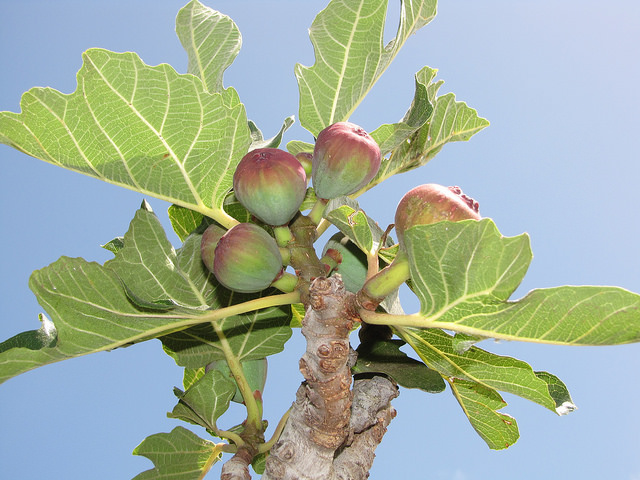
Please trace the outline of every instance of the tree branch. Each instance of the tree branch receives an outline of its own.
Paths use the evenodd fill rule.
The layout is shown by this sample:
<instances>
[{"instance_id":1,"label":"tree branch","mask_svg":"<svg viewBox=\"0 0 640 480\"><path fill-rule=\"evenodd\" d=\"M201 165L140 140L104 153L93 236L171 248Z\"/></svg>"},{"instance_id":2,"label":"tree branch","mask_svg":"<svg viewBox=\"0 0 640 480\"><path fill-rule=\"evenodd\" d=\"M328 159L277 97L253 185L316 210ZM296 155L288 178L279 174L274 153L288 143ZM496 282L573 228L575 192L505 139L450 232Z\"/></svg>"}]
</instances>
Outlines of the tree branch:
<instances>
[{"instance_id":1,"label":"tree branch","mask_svg":"<svg viewBox=\"0 0 640 480\"><path fill-rule=\"evenodd\" d=\"M340 275L316 278L310 285L309 302L301 330L307 341L307 349L300 361L300 370L305 379L298 390L288 421L281 436L270 451L263 480L312 480L365 479L373 461L374 452L395 413L389 402L398 395L396 385L385 377L376 377L358 380L351 392L351 368L355 361L355 353L349 346L349 334L357 318L354 295L344 289Z\"/></svg>"}]
</instances>

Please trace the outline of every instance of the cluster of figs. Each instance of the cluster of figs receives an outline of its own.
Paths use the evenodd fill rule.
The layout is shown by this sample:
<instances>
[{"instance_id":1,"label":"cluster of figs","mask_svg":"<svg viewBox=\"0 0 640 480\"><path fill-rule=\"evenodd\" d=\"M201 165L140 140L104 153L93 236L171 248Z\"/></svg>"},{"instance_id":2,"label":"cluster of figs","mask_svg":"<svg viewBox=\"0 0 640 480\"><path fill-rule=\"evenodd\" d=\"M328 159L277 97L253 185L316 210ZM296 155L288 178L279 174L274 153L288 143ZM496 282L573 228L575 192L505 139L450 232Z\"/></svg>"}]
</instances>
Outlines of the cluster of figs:
<instances>
[{"instance_id":1,"label":"cluster of figs","mask_svg":"<svg viewBox=\"0 0 640 480\"><path fill-rule=\"evenodd\" d=\"M381 162L381 153L378 144L364 129L350 122L338 122L327 127L319 133L312 154L302 153L295 156L278 148L258 148L247 153L238 164L233 177L234 196L259 222L253 223L240 223L227 230L213 223L203 233L201 247L202 261L223 286L240 293L259 292L270 286L278 286L278 280L284 273L282 246L260 223L273 227L271 232L287 226L298 213L307 193L308 179L310 175L317 200L325 204L330 199L350 195L362 189L377 175ZM443 220L480 219L477 202L463 194L458 187L446 187L435 184L425 184L412 189L401 200L396 211L395 226L401 248L403 232L415 225L428 224ZM342 248L341 256L348 257L350 253Z\"/></svg>"}]
</instances>

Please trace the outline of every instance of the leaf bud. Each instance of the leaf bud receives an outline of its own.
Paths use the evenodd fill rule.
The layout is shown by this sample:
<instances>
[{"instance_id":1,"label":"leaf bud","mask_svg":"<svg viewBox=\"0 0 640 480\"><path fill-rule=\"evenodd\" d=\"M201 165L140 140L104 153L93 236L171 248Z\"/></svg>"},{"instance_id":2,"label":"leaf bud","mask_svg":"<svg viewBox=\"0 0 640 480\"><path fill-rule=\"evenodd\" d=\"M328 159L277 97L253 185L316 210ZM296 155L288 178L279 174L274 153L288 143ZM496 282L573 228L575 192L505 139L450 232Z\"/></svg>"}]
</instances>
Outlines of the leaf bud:
<instances>
[{"instance_id":1,"label":"leaf bud","mask_svg":"<svg viewBox=\"0 0 640 480\"><path fill-rule=\"evenodd\" d=\"M304 169L300 162L291 154L282 150L274 148L260 148L251 151L244 156L236 168L233 179L233 186L235 195L239 202L257 218L269 225L278 226L287 224L299 210L306 193L307 181Z\"/></svg>"},{"instance_id":2,"label":"leaf bud","mask_svg":"<svg viewBox=\"0 0 640 480\"><path fill-rule=\"evenodd\" d=\"M247 223L241 223L234 226L221 237L215 249L214 262L214 273L218 281L224 286L234 291L242 293L251 293L260 291L270 286L273 281L281 274L283 268L281 253L274 238L259 226Z\"/></svg>"},{"instance_id":3,"label":"leaf bud","mask_svg":"<svg viewBox=\"0 0 640 480\"><path fill-rule=\"evenodd\" d=\"M330 199L354 193L369 183L377 174L381 161L381 155L380 148L372 137L362 128L350 122L338 122L327 127L318 134L312 160L312 170L313 186L317 197L324 199Z\"/></svg>"},{"instance_id":4,"label":"leaf bud","mask_svg":"<svg viewBox=\"0 0 640 480\"><path fill-rule=\"evenodd\" d=\"M405 194L398 205L395 217L395 228L400 244L403 245L403 235L406 230L416 225L426 225L446 220L457 221L468 219L480 220L479 203L463 193L458 186L446 187L436 184L425 184L414 188Z\"/></svg>"}]
</instances>

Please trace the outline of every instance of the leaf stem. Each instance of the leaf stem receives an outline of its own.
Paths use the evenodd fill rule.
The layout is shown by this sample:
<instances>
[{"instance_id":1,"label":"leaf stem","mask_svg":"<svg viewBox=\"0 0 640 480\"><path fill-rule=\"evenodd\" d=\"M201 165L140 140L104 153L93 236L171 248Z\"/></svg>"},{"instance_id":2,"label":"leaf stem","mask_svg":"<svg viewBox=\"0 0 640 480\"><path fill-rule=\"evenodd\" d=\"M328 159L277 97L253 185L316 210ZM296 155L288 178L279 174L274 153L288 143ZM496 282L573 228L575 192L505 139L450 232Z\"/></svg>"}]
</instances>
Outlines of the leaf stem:
<instances>
[{"instance_id":1,"label":"leaf stem","mask_svg":"<svg viewBox=\"0 0 640 480\"><path fill-rule=\"evenodd\" d=\"M230 445L230 447L235 447L233 452L232 452L227 449L225 450L227 453L235 453L235 449L245 444L245 441L237 434L233 432L224 430L220 430L216 427L217 428L212 429L216 436L227 439L234 443L234 445Z\"/></svg>"},{"instance_id":2,"label":"leaf stem","mask_svg":"<svg viewBox=\"0 0 640 480\"><path fill-rule=\"evenodd\" d=\"M253 395L253 392L245 376L239 359L233 351L225 335L223 330L220 326L217 321L212 321L211 323L220 342L221 348L230 370L242 395L247 412L247 426L252 426L257 431L262 430L262 420L261 409Z\"/></svg>"},{"instance_id":3,"label":"leaf stem","mask_svg":"<svg viewBox=\"0 0 640 480\"><path fill-rule=\"evenodd\" d=\"M307 216L315 225L319 226L323 220L323 216L328 200L318 198L312 209Z\"/></svg>"},{"instance_id":4,"label":"leaf stem","mask_svg":"<svg viewBox=\"0 0 640 480\"><path fill-rule=\"evenodd\" d=\"M198 322L191 322L188 326L198 323L212 322L223 318L269 307L285 305L297 303L300 301L300 294L296 291L263 297L245 302L214 310L209 310L205 313L201 315L190 317L199 320Z\"/></svg>"},{"instance_id":5,"label":"leaf stem","mask_svg":"<svg viewBox=\"0 0 640 480\"><path fill-rule=\"evenodd\" d=\"M410 274L409 261L407 255L401 249L398 253L392 263L380 271L369 277L357 295L358 304L366 309L374 311L380 303L390 294L406 281L410 278ZM368 275L377 270L378 256L367 255L368 259ZM376 261L376 265L372 264Z\"/></svg>"},{"instance_id":6,"label":"leaf stem","mask_svg":"<svg viewBox=\"0 0 640 480\"><path fill-rule=\"evenodd\" d=\"M285 426L290 414L292 408L289 408L281 418L278 423L274 432L270 440L258 446L258 453L263 453L268 451L272 448L275 443L279 438Z\"/></svg>"}]
</instances>

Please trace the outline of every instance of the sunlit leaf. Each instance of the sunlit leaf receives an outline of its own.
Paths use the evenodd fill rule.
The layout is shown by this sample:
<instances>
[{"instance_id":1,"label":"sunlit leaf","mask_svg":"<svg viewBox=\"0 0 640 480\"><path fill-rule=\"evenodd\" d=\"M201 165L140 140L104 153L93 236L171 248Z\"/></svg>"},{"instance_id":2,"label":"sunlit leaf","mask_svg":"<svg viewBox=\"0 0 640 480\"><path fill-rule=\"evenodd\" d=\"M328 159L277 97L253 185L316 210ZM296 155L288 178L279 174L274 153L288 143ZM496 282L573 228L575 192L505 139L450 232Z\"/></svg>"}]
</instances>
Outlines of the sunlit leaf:
<instances>
[{"instance_id":1,"label":"sunlit leaf","mask_svg":"<svg viewBox=\"0 0 640 480\"><path fill-rule=\"evenodd\" d=\"M33 88L24 94L21 101L22 113L0 112L0 141L36 158L197 211L228 226L235 223L222 209L224 198L230 188L235 167L247 150L250 140L244 106L218 93L209 94L196 76L177 74L173 68L165 64L154 67L146 66L135 53L117 53L92 48L83 54L83 67L77 75L78 87L74 93L66 95L49 88Z\"/></svg>"},{"instance_id":2,"label":"sunlit leaf","mask_svg":"<svg viewBox=\"0 0 640 480\"><path fill-rule=\"evenodd\" d=\"M640 341L640 295L617 287L583 286L566 286L533 290L521 299L512 302L509 298L524 276L531 259L528 236L503 237L489 218L479 221L446 222L409 228L404 236L410 262L412 284L421 304L421 312L402 321L405 325L441 328L478 336L545 343L573 345L612 345Z\"/></svg>"},{"instance_id":3,"label":"sunlit leaf","mask_svg":"<svg viewBox=\"0 0 640 480\"><path fill-rule=\"evenodd\" d=\"M174 231L177 234L181 241L184 241L188 236L191 233L201 224L204 217L202 214L186 208L175 205L171 205L168 210L169 218Z\"/></svg>"},{"instance_id":4,"label":"sunlit leaf","mask_svg":"<svg viewBox=\"0 0 640 480\"><path fill-rule=\"evenodd\" d=\"M383 37L387 5L387 0L334 0L317 15L310 29L310 37L315 53L315 63L311 68L297 64L295 70L300 92L300 103L299 114L301 125L315 136L325 127L335 122L347 120L355 109L389 65L409 36L431 21L436 13L436 0L401 1L400 20L395 38L383 47Z\"/></svg>"},{"instance_id":5,"label":"sunlit leaf","mask_svg":"<svg viewBox=\"0 0 640 480\"><path fill-rule=\"evenodd\" d=\"M390 156L383 158L380 168L375 178L356 195L358 195L396 174L401 173L423 166L437 154L446 143L469 140L474 134L490 125L487 120L478 116L477 111L462 102L456 100L454 94L450 93L437 97L437 93L443 81L432 82L438 70L425 67L416 74L416 87L425 89L428 102L433 106L433 110L427 122L407 137L403 133L408 132L410 125L403 125L393 128L383 125L375 135L396 146ZM410 119L413 113L411 108L407 114ZM385 138L393 134L390 141Z\"/></svg>"},{"instance_id":6,"label":"sunlit leaf","mask_svg":"<svg viewBox=\"0 0 640 480\"><path fill-rule=\"evenodd\" d=\"M204 5L196 0L192 0L180 10L176 18L176 32L188 56L188 72L198 76L203 82L210 93L220 92L223 88L223 73L234 60L240 51L242 41L240 32L231 18Z\"/></svg>"}]
</instances>

